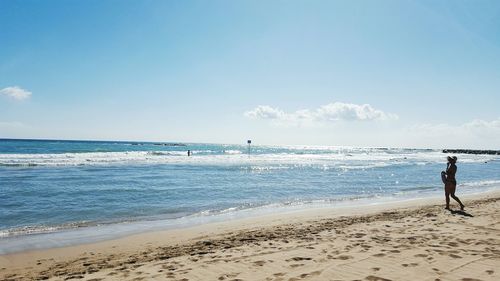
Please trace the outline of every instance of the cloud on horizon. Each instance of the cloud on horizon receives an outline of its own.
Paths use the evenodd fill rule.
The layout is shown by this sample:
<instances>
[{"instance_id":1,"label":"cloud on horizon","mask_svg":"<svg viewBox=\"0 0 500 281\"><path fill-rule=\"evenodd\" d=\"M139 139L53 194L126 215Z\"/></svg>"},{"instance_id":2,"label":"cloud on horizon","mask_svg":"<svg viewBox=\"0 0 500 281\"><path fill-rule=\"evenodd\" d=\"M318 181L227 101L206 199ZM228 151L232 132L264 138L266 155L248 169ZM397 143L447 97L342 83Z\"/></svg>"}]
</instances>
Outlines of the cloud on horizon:
<instances>
[{"instance_id":1,"label":"cloud on horizon","mask_svg":"<svg viewBox=\"0 0 500 281\"><path fill-rule=\"evenodd\" d=\"M0 121L0 128L14 128L25 127L25 126L22 122L14 121Z\"/></svg>"},{"instance_id":2,"label":"cloud on horizon","mask_svg":"<svg viewBox=\"0 0 500 281\"><path fill-rule=\"evenodd\" d=\"M498 144L497 140L500 139L500 118L490 121L478 119L456 125L452 125L444 123L438 124L418 124L407 128L405 134L408 136L421 139L425 142L425 141L433 143L442 143L444 147L452 147L483 148L487 147L493 149L498 149Z\"/></svg>"},{"instance_id":3,"label":"cloud on horizon","mask_svg":"<svg viewBox=\"0 0 500 281\"><path fill-rule=\"evenodd\" d=\"M267 105L260 105L253 109L244 113L244 116L250 119L257 120L269 120L274 123L284 125L323 124L341 121L374 121L397 120L398 116L395 114L387 113L375 108L368 104L359 105L355 104L338 102L336 102L323 105L316 109L306 109L298 110L294 112L288 113L278 108L274 108Z\"/></svg>"},{"instance_id":4,"label":"cloud on horizon","mask_svg":"<svg viewBox=\"0 0 500 281\"><path fill-rule=\"evenodd\" d=\"M475 119L469 122L464 123L459 125L450 125L445 123L439 124L421 124L415 125L410 129L420 131L425 131L431 133L448 133L453 132L458 133L462 132L477 133L487 133L485 132L494 133L500 133L500 118L491 121L487 121L479 119Z\"/></svg>"},{"instance_id":5,"label":"cloud on horizon","mask_svg":"<svg viewBox=\"0 0 500 281\"><path fill-rule=\"evenodd\" d=\"M18 100L20 101L25 100L30 98L32 94L31 92L21 88L17 86L13 86L11 87L7 87L0 90L0 95L2 95L12 99Z\"/></svg>"}]
</instances>

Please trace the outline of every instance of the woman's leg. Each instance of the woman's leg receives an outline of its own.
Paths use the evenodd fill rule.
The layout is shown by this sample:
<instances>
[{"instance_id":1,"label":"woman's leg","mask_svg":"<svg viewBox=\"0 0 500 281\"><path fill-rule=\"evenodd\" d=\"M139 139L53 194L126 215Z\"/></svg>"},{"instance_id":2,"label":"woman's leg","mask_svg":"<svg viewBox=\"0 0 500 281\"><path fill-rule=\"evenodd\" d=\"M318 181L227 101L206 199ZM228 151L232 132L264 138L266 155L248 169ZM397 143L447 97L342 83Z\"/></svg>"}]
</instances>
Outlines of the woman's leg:
<instances>
[{"instance_id":1,"label":"woman's leg","mask_svg":"<svg viewBox=\"0 0 500 281\"><path fill-rule=\"evenodd\" d=\"M449 193L445 191L446 207L445 209L450 209L449 207L450 199L450 195Z\"/></svg>"},{"instance_id":2,"label":"woman's leg","mask_svg":"<svg viewBox=\"0 0 500 281\"><path fill-rule=\"evenodd\" d=\"M450 185L447 181L445 184L445 195L446 205L446 209L451 209L449 208L450 198Z\"/></svg>"},{"instance_id":3,"label":"woman's leg","mask_svg":"<svg viewBox=\"0 0 500 281\"><path fill-rule=\"evenodd\" d=\"M464 206L460 200L456 195L455 197L456 183L452 182L448 184L448 188L447 191L452 198L460 204L461 211L462 210L464 209ZM449 198L448 199L449 201Z\"/></svg>"},{"instance_id":4,"label":"woman's leg","mask_svg":"<svg viewBox=\"0 0 500 281\"><path fill-rule=\"evenodd\" d=\"M454 192L450 194L452 198L460 204L461 210L464 210L464 206L460 200L457 196L455 196Z\"/></svg>"}]
</instances>

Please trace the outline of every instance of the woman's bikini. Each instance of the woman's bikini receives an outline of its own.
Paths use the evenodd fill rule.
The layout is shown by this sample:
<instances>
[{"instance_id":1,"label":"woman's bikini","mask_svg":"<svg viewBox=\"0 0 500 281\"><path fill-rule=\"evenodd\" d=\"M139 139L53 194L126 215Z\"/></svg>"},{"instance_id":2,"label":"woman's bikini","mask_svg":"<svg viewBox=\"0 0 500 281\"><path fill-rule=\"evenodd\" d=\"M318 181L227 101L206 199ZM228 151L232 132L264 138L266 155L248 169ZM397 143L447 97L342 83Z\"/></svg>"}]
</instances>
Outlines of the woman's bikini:
<instances>
[{"instance_id":1,"label":"woman's bikini","mask_svg":"<svg viewBox=\"0 0 500 281\"><path fill-rule=\"evenodd\" d=\"M447 177L446 178L447 182L448 182L452 183L456 185L456 180L455 176L457 168L456 169L456 165L452 164L451 163L447 169L446 168L446 173ZM452 169L453 168L455 169Z\"/></svg>"}]
</instances>

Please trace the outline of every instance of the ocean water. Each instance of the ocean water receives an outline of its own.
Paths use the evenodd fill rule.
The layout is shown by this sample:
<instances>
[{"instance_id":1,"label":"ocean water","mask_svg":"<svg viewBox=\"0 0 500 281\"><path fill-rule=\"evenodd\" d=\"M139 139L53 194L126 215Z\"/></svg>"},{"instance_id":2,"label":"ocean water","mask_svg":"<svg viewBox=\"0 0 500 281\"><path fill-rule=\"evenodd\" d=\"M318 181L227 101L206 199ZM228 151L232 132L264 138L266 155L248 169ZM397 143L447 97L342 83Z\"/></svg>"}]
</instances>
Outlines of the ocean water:
<instances>
[{"instance_id":1,"label":"ocean water","mask_svg":"<svg viewBox=\"0 0 500 281\"><path fill-rule=\"evenodd\" d=\"M446 155L439 150L426 149L282 146L199 144L76 141L15 140L0 139L0 253L78 243L85 237L90 241L110 238L119 233L124 235L146 230L180 226L266 212L275 212L281 209L365 203L442 195L443 186L439 173L446 168ZM500 155L474 155L458 154L458 194L477 193L499 188L500 183ZM191 150L194 154L188 158L186 150Z\"/></svg>"}]
</instances>

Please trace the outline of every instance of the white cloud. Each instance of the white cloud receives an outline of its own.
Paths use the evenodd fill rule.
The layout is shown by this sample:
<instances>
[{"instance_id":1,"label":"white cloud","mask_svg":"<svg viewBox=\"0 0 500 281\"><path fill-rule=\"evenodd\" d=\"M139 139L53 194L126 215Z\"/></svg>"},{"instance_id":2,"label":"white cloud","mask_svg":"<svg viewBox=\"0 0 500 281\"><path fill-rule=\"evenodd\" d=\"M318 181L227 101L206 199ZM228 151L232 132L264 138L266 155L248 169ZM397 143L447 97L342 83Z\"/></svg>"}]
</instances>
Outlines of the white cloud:
<instances>
[{"instance_id":1,"label":"white cloud","mask_svg":"<svg viewBox=\"0 0 500 281\"><path fill-rule=\"evenodd\" d=\"M419 124L412 127L411 130L422 131L430 133L439 133L443 134L458 133L465 133L463 132L472 133L484 133L488 132L493 133L493 132L500 133L500 117L496 120L488 121L477 119L459 125L439 124Z\"/></svg>"},{"instance_id":2,"label":"white cloud","mask_svg":"<svg viewBox=\"0 0 500 281\"><path fill-rule=\"evenodd\" d=\"M463 124L462 127L469 130L479 130L483 131L485 130L492 131L496 131L500 132L500 118L496 119L498 120L488 121L477 119L476 119L470 122Z\"/></svg>"},{"instance_id":3,"label":"white cloud","mask_svg":"<svg viewBox=\"0 0 500 281\"><path fill-rule=\"evenodd\" d=\"M490 121L476 119L462 124L452 125L444 123L440 124L418 124L411 127L405 132L406 136L415 139L417 139L424 143L434 144L435 146L451 148L455 147L478 148L488 148L498 149L498 139L500 139L500 118Z\"/></svg>"},{"instance_id":4,"label":"white cloud","mask_svg":"<svg viewBox=\"0 0 500 281\"><path fill-rule=\"evenodd\" d=\"M13 86L11 87L7 87L3 89L0 90L0 95L3 95L16 100L23 100L27 99L31 97L32 93L28 91L17 86Z\"/></svg>"},{"instance_id":5,"label":"white cloud","mask_svg":"<svg viewBox=\"0 0 500 281\"><path fill-rule=\"evenodd\" d=\"M9 128L16 128L25 127L25 125L23 123L15 121L10 121L12 122L6 121L0 121L0 128L6 129Z\"/></svg>"},{"instance_id":6,"label":"white cloud","mask_svg":"<svg viewBox=\"0 0 500 281\"><path fill-rule=\"evenodd\" d=\"M280 120L286 118L286 114L281 110L276 108L276 109L266 105L260 105L253 110L245 112L244 115L249 118L254 119L276 119Z\"/></svg>"},{"instance_id":7,"label":"white cloud","mask_svg":"<svg viewBox=\"0 0 500 281\"><path fill-rule=\"evenodd\" d=\"M397 119L398 117L396 114L386 113L380 110L374 109L371 105L367 104L360 105L344 103L336 102L322 106L316 110L315 115L317 119L323 119L327 121L352 120L380 120Z\"/></svg>"},{"instance_id":8,"label":"white cloud","mask_svg":"<svg viewBox=\"0 0 500 281\"><path fill-rule=\"evenodd\" d=\"M313 110L307 109L298 110L291 113L287 113L280 109L265 105L258 106L252 110L245 112L244 115L251 119L255 119L270 120L277 124L291 125L314 124L323 124L331 122L344 121L362 121L398 119L397 115L383 112L383 111L373 108L371 105L367 104L360 105L340 102L336 102L327 104Z\"/></svg>"}]
</instances>

